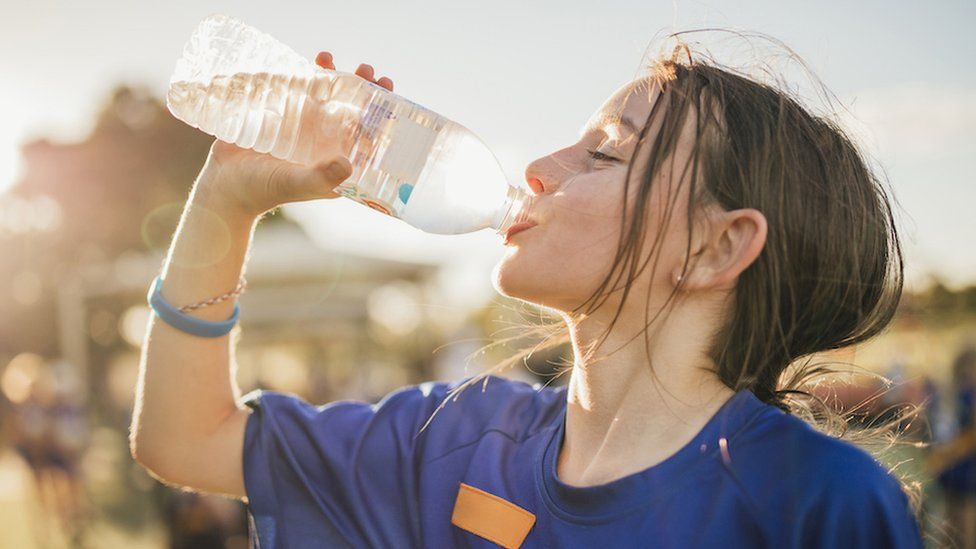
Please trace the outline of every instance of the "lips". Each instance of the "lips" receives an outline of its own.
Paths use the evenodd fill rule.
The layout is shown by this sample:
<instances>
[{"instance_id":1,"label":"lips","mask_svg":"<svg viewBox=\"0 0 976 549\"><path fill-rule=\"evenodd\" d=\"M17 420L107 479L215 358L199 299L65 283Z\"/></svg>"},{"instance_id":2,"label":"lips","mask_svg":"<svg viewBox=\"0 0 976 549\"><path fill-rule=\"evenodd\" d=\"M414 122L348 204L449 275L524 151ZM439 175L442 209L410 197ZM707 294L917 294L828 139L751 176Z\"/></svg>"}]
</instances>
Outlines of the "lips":
<instances>
[{"instance_id":1,"label":"lips","mask_svg":"<svg viewBox=\"0 0 976 549\"><path fill-rule=\"evenodd\" d=\"M505 243L507 244L514 234L528 229L537 225L537 222L531 221L525 221L513 224L507 231L505 238Z\"/></svg>"}]
</instances>

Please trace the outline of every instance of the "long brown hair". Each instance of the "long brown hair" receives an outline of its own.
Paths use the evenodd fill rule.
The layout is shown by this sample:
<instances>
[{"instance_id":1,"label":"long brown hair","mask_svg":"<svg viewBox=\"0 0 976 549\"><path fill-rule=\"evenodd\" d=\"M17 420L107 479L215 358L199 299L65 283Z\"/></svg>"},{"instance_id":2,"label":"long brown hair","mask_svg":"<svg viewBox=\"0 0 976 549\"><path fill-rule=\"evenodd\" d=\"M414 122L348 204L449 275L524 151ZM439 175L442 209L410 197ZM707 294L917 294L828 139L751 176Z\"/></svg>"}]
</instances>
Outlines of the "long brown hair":
<instances>
[{"instance_id":1,"label":"long brown hair","mask_svg":"<svg viewBox=\"0 0 976 549\"><path fill-rule=\"evenodd\" d=\"M809 389L841 370L838 363L825 358L823 353L856 345L880 333L894 317L902 292L904 266L890 191L846 132L827 116L813 115L794 94L694 53L681 39L671 54L652 61L647 79L662 90L639 136L636 152L627 170L620 238L615 258L599 288L574 310L536 326L520 327L520 334L492 343L489 347L528 337L535 342L458 387L444 402L487 375L510 367L536 353L556 348L570 341L567 321L581 319L599 308L612 293L623 290L615 316L600 341L583 351L587 354L599 346L612 330L635 279L651 260L655 270L660 241L654 242L651 253L641 262L653 178L665 168L679 174L686 167L672 165L678 138L692 108L697 114L693 155L689 161L688 235L696 209L713 202L725 209L754 208L764 213L768 224L767 243L758 258L739 277L729 315L708 348L719 379L732 390L750 389L760 400L803 418L824 432L857 443L880 457L897 442L919 409L908 405L881 422L850 430L856 410L838 411ZM681 298L680 283L660 310L646 320L643 334ZM920 485L895 470L915 508L919 509ZM662 226L669 222L679 184L671 184ZM632 180L638 185L635 203L628 207L627 198ZM647 129L659 122L660 130L650 135ZM568 362L556 377L573 369Z\"/></svg>"}]
</instances>

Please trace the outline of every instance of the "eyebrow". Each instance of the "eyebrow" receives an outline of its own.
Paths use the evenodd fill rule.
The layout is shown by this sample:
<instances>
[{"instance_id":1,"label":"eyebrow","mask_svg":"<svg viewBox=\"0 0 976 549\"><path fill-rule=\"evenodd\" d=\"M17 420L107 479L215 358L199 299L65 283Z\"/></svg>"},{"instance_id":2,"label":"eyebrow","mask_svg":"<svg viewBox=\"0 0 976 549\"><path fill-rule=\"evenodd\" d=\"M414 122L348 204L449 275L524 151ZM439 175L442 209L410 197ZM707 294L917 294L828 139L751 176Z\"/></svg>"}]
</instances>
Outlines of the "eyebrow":
<instances>
[{"instance_id":1,"label":"eyebrow","mask_svg":"<svg viewBox=\"0 0 976 549\"><path fill-rule=\"evenodd\" d=\"M621 125L629 129L632 133L636 134L640 133L639 132L638 126L636 122L628 118L621 117L618 122Z\"/></svg>"},{"instance_id":2,"label":"eyebrow","mask_svg":"<svg viewBox=\"0 0 976 549\"><path fill-rule=\"evenodd\" d=\"M621 126L630 130L634 134L638 134L639 131L637 123L631 119L626 117L613 117L608 115L603 117L594 125L586 125L581 130L580 135L587 133L592 127L601 127L610 124Z\"/></svg>"}]
</instances>

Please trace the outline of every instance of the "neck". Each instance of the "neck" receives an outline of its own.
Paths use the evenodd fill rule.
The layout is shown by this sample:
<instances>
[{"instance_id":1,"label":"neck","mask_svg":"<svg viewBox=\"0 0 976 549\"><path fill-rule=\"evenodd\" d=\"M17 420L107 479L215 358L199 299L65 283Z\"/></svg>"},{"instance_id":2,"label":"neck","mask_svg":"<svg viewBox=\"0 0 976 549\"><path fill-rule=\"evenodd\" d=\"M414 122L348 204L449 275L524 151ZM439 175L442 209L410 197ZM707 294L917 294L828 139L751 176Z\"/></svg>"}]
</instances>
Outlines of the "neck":
<instances>
[{"instance_id":1,"label":"neck","mask_svg":"<svg viewBox=\"0 0 976 549\"><path fill-rule=\"evenodd\" d=\"M605 483L651 467L672 455L691 440L734 392L718 380L714 373L714 363L707 357L703 343L711 338L715 325L702 319L710 317L686 304L661 317L659 326L653 325L649 333L638 334L643 326L643 314L638 322L628 322L621 316L610 335L587 357L583 351L596 345L608 325L609 320L595 315L568 325L576 357L568 389L565 440L558 459L557 475L564 483L582 486Z\"/></svg>"}]
</instances>

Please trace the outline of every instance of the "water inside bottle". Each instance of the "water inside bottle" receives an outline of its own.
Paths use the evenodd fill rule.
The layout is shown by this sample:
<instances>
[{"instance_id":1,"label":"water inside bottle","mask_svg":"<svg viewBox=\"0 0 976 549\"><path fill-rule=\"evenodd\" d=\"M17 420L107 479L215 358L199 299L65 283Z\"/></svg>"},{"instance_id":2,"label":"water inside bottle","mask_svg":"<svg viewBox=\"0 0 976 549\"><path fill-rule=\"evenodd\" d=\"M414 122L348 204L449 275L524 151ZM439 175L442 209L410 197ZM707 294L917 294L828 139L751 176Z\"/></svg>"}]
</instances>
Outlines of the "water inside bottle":
<instances>
[{"instance_id":1,"label":"water inside bottle","mask_svg":"<svg viewBox=\"0 0 976 549\"><path fill-rule=\"evenodd\" d=\"M334 192L404 221L419 229L436 234L458 234L491 226L509 191L505 176L492 152L471 131L421 106L356 77L355 86L366 90L337 98L334 84L316 86L316 76L258 73L219 74L209 82L178 81L171 84L166 100L171 111L180 119L227 142L292 161L310 164L342 153L353 163L353 174Z\"/></svg>"},{"instance_id":2,"label":"water inside bottle","mask_svg":"<svg viewBox=\"0 0 976 549\"><path fill-rule=\"evenodd\" d=\"M282 123L289 112L300 113L310 83L308 78L297 78L289 75L268 73L240 73L232 75L217 75L208 83L193 81L179 81L171 84L167 96L167 103L171 111L184 121L224 141L261 152L269 152L280 157L288 157L287 153L294 145L283 132ZM298 118L292 122L297 127Z\"/></svg>"}]
</instances>

